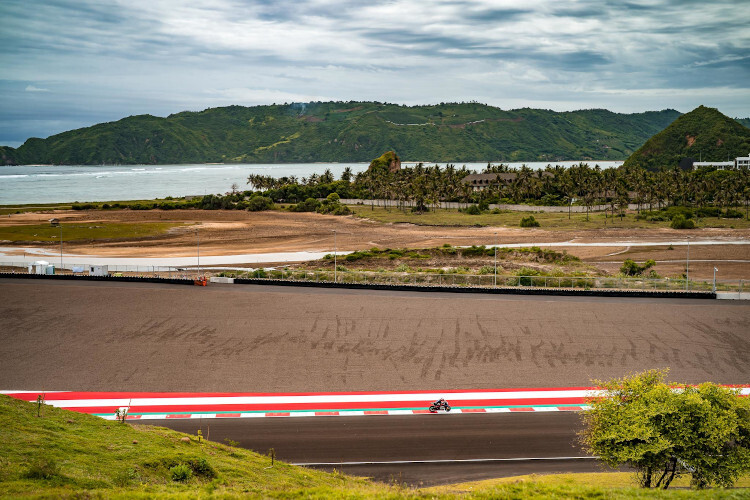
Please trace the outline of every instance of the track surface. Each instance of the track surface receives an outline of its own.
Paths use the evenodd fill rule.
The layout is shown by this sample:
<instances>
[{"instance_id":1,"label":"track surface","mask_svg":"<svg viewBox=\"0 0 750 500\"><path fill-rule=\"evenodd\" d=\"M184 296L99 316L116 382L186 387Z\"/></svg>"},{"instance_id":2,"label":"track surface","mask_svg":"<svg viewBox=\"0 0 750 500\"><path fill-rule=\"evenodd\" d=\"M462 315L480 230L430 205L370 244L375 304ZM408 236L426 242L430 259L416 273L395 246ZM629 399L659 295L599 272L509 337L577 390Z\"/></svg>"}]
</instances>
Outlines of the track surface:
<instances>
[{"instance_id":1,"label":"track surface","mask_svg":"<svg viewBox=\"0 0 750 500\"><path fill-rule=\"evenodd\" d=\"M383 481L394 480L411 484L433 485L537 472L589 472L602 470L602 464L595 460L533 460L504 461L492 459L522 458L586 457L576 444L576 433L580 426L580 415L576 413L559 414L431 415L402 417L392 416L360 418L345 417L306 419L232 419L148 421L150 425L158 425L193 434L199 429L213 441L234 440L241 446L263 453L274 447L278 459L295 463L379 462L441 460L488 460L482 461L437 463L341 465L315 466L329 470L334 469Z\"/></svg>"},{"instance_id":2,"label":"track surface","mask_svg":"<svg viewBox=\"0 0 750 500\"><path fill-rule=\"evenodd\" d=\"M750 377L750 306L747 302L671 299L525 296L344 290L236 285L197 287L129 283L69 282L0 280L0 389L11 390L160 391L220 392L322 392L386 390L428 390L578 386L589 386L592 379L605 379L648 368L670 367L670 379L688 382L712 381L727 384L748 384Z\"/></svg>"}]
</instances>

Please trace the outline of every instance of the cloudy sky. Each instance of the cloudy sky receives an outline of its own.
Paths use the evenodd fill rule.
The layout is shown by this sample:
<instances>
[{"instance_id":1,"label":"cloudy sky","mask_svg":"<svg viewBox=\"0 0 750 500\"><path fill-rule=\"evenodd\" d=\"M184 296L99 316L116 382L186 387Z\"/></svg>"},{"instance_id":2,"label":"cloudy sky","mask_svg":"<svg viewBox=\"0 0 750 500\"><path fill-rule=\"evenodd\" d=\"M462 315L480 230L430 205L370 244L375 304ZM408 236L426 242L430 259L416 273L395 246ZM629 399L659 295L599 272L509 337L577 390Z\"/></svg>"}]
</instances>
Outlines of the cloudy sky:
<instances>
[{"instance_id":1,"label":"cloudy sky","mask_svg":"<svg viewBox=\"0 0 750 500\"><path fill-rule=\"evenodd\" d=\"M382 1L313 0L1 0L0 11L0 144L17 146L30 136L40 137L134 114L166 115L173 112L234 104L248 105L317 100L372 100L410 104L475 100L508 109L526 107L570 110L595 107L627 112L673 108L685 113L700 104L716 107L729 116L750 117L750 27L747 0L636 0L628 2L609 0L435 0Z\"/></svg>"}]
</instances>

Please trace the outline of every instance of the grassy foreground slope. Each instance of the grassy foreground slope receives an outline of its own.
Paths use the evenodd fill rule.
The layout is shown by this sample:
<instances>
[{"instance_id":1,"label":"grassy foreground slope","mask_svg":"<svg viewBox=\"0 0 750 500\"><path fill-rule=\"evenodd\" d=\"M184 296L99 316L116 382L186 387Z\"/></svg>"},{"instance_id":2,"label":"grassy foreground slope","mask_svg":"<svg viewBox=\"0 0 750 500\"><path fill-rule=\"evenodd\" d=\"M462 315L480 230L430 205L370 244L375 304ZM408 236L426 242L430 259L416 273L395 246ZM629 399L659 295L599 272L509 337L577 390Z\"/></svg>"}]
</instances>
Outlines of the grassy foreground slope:
<instances>
[{"instance_id":1,"label":"grassy foreground slope","mask_svg":"<svg viewBox=\"0 0 750 500\"><path fill-rule=\"evenodd\" d=\"M449 103L421 106L406 106L375 102L314 102L251 107L233 106L173 114L165 118L141 115L61 133L44 139L31 138L18 148L0 147L0 164L153 164L231 162L267 163L314 162L367 162L389 150L395 150L403 160L433 162L502 161L621 160L680 115L678 111L670 110L630 114L621 114L599 109L562 112L526 108L508 111L478 103Z\"/></svg>"},{"instance_id":2,"label":"grassy foreground slope","mask_svg":"<svg viewBox=\"0 0 750 500\"><path fill-rule=\"evenodd\" d=\"M44 406L41 419L36 416L36 405L0 396L0 497L47 498L202 498L206 497L281 498L459 498L474 499L497 498L613 498L743 498L747 490L715 490L704 492L672 491L665 492L613 487L593 476L587 481L601 486L592 486L571 481L506 480L466 487L461 486L422 490L379 484L335 473L326 473L277 462L271 467L270 459L249 451L213 442L198 443L195 437L162 428L105 421L100 418ZM189 472L190 478L184 481L174 481L175 469Z\"/></svg>"}]
</instances>

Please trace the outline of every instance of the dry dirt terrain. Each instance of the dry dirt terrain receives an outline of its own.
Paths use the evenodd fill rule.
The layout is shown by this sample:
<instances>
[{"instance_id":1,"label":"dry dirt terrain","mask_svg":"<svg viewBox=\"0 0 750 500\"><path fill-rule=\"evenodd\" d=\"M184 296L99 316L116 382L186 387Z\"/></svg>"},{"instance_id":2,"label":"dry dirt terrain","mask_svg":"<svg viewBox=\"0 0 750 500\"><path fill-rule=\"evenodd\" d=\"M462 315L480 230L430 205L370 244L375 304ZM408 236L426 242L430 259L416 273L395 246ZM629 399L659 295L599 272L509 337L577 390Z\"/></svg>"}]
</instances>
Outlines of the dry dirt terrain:
<instances>
[{"instance_id":1,"label":"dry dirt terrain","mask_svg":"<svg viewBox=\"0 0 750 500\"><path fill-rule=\"evenodd\" d=\"M0 388L8 390L167 391L282 391L431 390L527 387L589 386L592 379L605 379L651 368L670 368L672 381L750 384L750 306L749 302L682 299L518 296L272 287L255 285L213 285L205 288L181 285L0 279Z\"/></svg>"},{"instance_id":2,"label":"dry dirt terrain","mask_svg":"<svg viewBox=\"0 0 750 500\"><path fill-rule=\"evenodd\" d=\"M598 247L553 247L560 251L565 250L611 273L616 273L625 258L632 258L638 261L653 259L657 261L656 271L663 276L675 276L684 272L687 254L684 246L669 247L669 243L683 241L689 236L692 240L750 240L750 229L714 229L678 230L664 229L551 230L499 227L440 227L405 224L383 224L353 217L328 216L310 213L178 210L172 211L60 211L14 214L0 218L0 225L37 224L45 223L53 216L65 223L95 223L118 222L131 223L164 222L186 223L161 236L134 240L98 241L94 244L84 241L66 243L67 251L78 254L119 257L142 257L191 256L195 254L195 227L200 227L201 255L220 255L306 251L332 251L334 247L333 230L337 232L337 248L343 252L373 248L427 248L449 244L457 246L523 243L578 242L613 242L612 246ZM750 279L750 245L693 245L691 249L691 279L711 279L714 265L720 268L720 279ZM613 244L622 241L638 241L655 242L655 247L632 247ZM38 243L30 243L26 246L43 246Z\"/></svg>"}]
</instances>

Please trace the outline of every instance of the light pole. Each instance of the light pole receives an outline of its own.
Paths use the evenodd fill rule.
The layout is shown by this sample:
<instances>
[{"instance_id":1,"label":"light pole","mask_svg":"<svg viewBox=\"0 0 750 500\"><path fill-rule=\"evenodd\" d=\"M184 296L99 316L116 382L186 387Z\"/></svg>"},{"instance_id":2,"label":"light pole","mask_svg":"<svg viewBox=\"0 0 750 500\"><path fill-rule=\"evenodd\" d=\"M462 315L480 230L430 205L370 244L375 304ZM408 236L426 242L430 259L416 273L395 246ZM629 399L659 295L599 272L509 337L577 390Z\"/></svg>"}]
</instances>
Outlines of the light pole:
<instances>
[{"instance_id":1,"label":"light pole","mask_svg":"<svg viewBox=\"0 0 750 500\"><path fill-rule=\"evenodd\" d=\"M337 280L337 235L336 230L333 230L334 236L334 281L336 284Z\"/></svg>"},{"instance_id":2,"label":"light pole","mask_svg":"<svg viewBox=\"0 0 750 500\"><path fill-rule=\"evenodd\" d=\"M62 230L62 226L59 221L60 220L55 219L51 219L49 224L53 227L59 227L60 231L60 271L62 274L63 262L63 245Z\"/></svg>"},{"instance_id":3,"label":"light pole","mask_svg":"<svg viewBox=\"0 0 750 500\"><path fill-rule=\"evenodd\" d=\"M689 291L689 264L690 246L689 244L690 240L688 236L687 241L687 251L686 272L686 291Z\"/></svg>"},{"instance_id":4,"label":"light pole","mask_svg":"<svg viewBox=\"0 0 750 500\"><path fill-rule=\"evenodd\" d=\"M336 278L336 253L338 250L338 245L336 239L336 231L334 228L333 233L333 281L335 284L338 280Z\"/></svg>"},{"instance_id":5,"label":"light pole","mask_svg":"<svg viewBox=\"0 0 750 500\"><path fill-rule=\"evenodd\" d=\"M714 273L713 274L713 293L716 293L716 274L718 270L715 266L713 269Z\"/></svg>"},{"instance_id":6,"label":"light pole","mask_svg":"<svg viewBox=\"0 0 750 500\"><path fill-rule=\"evenodd\" d=\"M498 286L497 285L497 246L498 248L497 232L494 233L495 237L494 259L494 287Z\"/></svg>"}]
</instances>

